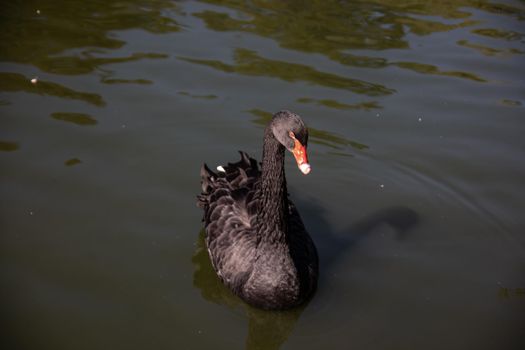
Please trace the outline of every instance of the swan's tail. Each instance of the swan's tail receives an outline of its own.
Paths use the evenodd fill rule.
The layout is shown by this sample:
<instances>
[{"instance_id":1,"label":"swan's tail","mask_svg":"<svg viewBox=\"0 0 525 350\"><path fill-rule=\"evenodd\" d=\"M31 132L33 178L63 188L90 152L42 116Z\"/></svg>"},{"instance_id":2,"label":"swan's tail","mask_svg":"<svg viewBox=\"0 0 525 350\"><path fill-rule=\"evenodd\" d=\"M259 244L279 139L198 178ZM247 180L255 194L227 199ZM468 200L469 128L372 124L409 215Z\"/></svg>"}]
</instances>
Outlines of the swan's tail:
<instances>
[{"instance_id":1,"label":"swan's tail","mask_svg":"<svg viewBox=\"0 0 525 350\"><path fill-rule=\"evenodd\" d=\"M217 166L217 172L212 171L206 164L203 164L200 171L201 181L201 187L202 193L197 196L197 205L206 211L208 206L210 195L216 191L222 189L226 189L230 191L234 191L246 187L251 187L260 176L260 171L256 160L249 157L244 151L239 151L241 158L237 163L229 163L225 166Z\"/></svg>"},{"instance_id":2,"label":"swan's tail","mask_svg":"<svg viewBox=\"0 0 525 350\"><path fill-rule=\"evenodd\" d=\"M215 180L217 178L217 174L215 173L204 163L201 168L200 172L202 193L197 196L197 206L201 208L206 210L208 206L208 196L210 192L212 184Z\"/></svg>"}]
</instances>

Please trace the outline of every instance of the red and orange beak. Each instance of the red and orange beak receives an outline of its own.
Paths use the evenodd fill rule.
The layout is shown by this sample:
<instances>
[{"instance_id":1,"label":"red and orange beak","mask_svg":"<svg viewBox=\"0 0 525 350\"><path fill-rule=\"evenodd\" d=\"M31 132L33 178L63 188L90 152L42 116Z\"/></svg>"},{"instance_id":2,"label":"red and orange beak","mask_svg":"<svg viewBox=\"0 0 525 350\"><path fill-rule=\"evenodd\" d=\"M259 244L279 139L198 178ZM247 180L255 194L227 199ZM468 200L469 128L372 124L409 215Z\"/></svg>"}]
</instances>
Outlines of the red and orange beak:
<instances>
[{"instance_id":1,"label":"red and orange beak","mask_svg":"<svg viewBox=\"0 0 525 350\"><path fill-rule=\"evenodd\" d=\"M293 133L289 134L295 142L293 151L292 152L296 160L298 166L302 173L306 175L311 171L311 167L308 161L306 149L306 147L301 144L301 142L296 139L293 135Z\"/></svg>"}]
</instances>

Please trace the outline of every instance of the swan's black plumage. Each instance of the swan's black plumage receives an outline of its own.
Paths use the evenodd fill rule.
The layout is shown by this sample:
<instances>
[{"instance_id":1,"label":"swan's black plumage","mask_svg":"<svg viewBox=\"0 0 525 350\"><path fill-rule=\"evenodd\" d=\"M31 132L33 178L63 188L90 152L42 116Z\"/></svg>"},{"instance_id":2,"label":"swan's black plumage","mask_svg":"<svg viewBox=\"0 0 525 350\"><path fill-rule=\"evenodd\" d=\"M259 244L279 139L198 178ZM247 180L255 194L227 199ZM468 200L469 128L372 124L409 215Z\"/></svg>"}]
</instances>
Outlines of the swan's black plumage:
<instances>
[{"instance_id":1,"label":"swan's black plumage","mask_svg":"<svg viewBox=\"0 0 525 350\"><path fill-rule=\"evenodd\" d=\"M284 168L285 149L293 151L295 139L306 148L308 136L307 129L299 116L288 111L277 112L265 130L262 169L260 170L256 161L241 151L241 160L223 167L224 171L213 172L204 164L201 170L202 194L198 196L198 204L203 209L206 234L206 243L212 264L222 282L241 298L251 305L266 309L284 309L296 306L307 300L316 289L318 273L318 258L316 249L294 205L288 198Z\"/></svg>"}]
</instances>

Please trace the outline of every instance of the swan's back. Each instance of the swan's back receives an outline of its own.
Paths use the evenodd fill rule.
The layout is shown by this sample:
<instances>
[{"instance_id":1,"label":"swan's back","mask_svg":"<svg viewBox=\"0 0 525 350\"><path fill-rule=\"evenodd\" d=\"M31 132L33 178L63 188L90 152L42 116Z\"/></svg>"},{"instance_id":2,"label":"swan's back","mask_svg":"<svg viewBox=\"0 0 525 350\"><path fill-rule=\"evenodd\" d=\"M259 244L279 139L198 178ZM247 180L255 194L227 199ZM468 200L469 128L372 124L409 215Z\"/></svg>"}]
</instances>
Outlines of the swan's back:
<instances>
[{"instance_id":1,"label":"swan's back","mask_svg":"<svg viewBox=\"0 0 525 350\"><path fill-rule=\"evenodd\" d=\"M202 193L198 198L198 204L204 211L203 221L205 225L206 235L205 239L212 264L220 279L235 292L243 285L253 269L254 250L256 249L256 238L252 228L252 221L256 212L257 202L254 198L254 187L261 174L256 161L241 151L241 161L222 167L223 171L213 172L204 164L201 170Z\"/></svg>"}]
</instances>

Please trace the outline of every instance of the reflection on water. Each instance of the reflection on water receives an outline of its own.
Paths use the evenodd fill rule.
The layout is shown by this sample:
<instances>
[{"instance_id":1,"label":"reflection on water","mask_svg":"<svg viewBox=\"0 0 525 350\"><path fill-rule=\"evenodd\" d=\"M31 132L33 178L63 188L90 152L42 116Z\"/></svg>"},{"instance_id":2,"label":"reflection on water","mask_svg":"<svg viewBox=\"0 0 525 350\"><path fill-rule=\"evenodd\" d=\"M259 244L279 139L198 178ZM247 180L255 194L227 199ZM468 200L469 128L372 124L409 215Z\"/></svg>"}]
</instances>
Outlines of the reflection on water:
<instances>
[{"instance_id":1,"label":"reflection on water","mask_svg":"<svg viewBox=\"0 0 525 350\"><path fill-rule=\"evenodd\" d=\"M72 158L67 160L63 163L67 166L72 166L82 163L82 161L80 159L76 158Z\"/></svg>"},{"instance_id":2,"label":"reflection on water","mask_svg":"<svg viewBox=\"0 0 525 350\"><path fill-rule=\"evenodd\" d=\"M204 298L210 301L231 306L240 305L240 301L229 289L224 286L218 278L212 266L205 246L204 237L205 233L203 228L198 235L197 248L192 258L195 269L193 276L193 283L195 287L199 288Z\"/></svg>"},{"instance_id":3,"label":"reflection on water","mask_svg":"<svg viewBox=\"0 0 525 350\"><path fill-rule=\"evenodd\" d=\"M0 151L8 152L15 151L19 149L19 147L18 143L14 142L2 141L0 141Z\"/></svg>"},{"instance_id":4,"label":"reflection on water","mask_svg":"<svg viewBox=\"0 0 525 350\"><path fill-rule=\"evenodd\" d=\"M91 48L116 49L121 47L126 43L111 35L110 31L130 29L141 29L154 33L166 33L179 31L179 26L171 17L166 15L168 10L175 11L177 6L173 1L161 0L121 1L117 2L109 1L62 1L58 4L19 0L6 2L2 7L0 26L0 60L19 63L29 63L44 71L62 74L86 74L101 65L145 58L158 58L163 57L156 54L145 54L141 53L122 58L97 58L92 55L100 50L89 49L79 54L68 54L63 51L78 48Z\"/></svg>"},{"instance_id":5,"label":"reflection on water","mask_svg":"<svg viewBox=\"0 0 525 350\"><path fill-rule=\"evenodd\" d=\"M339 150L347 146L350 146L356 149L362 150L370 148L368 146L358 142L347 139L327 131L317 129L309 126L308 128L309 136L309 142L315 143ZM266 126L272 118L273 114L269 112L258 109L254 109L247 111L257 117L257 118L253 120L254 123L262 126Z\"/></svg>"},{"instance_id":6,"label":"reflection on water","mask_svg":"<svg viewBox=\"0 0 525 350\"><path fill-rule=\"evenodd\" d=\"M151 80L143 79L119 79L107 78L103 78L102 77L101 82L105 84L132 84L145 85L149 85L153 83Z\"/></svg>"},{"instance_id":7,"label":"reflection on water","mask_svg":"<svg viewBox=\"0 0 525 350\"><path fill-rule=\"evenodd\" d=\"M503 105L513 107L517 107L522 106L522 103L519 101L511 100L507 99L503 99L499 102Z\"/></svg>"},{"instance_id":8,"label":"reflection on water","mask_svg":"<svg viewBox=\"0 0 525 350\"><path fill-rule=\"evenodd\" d=\"M109 58L95 57L94 53L89 51L83 51L80 55L81 57L72 56L54 57L48 57L44 58L39 62L42 66L38 67L47 72L57 74L71 75L86 74L91 72L103 65L130 62L145 59L160 59L168 57L167 55L155 53L135 53L126 57L115 57Z\"/></svg>"},{"instance_id":9,"label":"reflection on water","mask_svg":"<svg viewBox=\"0 0 525 350\"><path fill-rule=\"evenodd\" d=\"M236 19L224 13L207 10L194 15L205 20L208 27L220 31L246 31L277 40L284 47L309 52L318 52L328 54L332 54L345 49L352 48L360 49L367 48L383 49L388 48L402 48L407 47L406 41L402 38L404 34L403 26L393 20L397 17L372 4L368 6L353 2L328 1L318 2L288 1L267 1L256 6L252 6L244 1L230 1L225 3L221 1L207 1L212 3L233 8L241 11L250 17L250 19Z\"/></svg>"},{"instance_id":10,"label":"reflection on water","mask_svg":"<svg viewBox=\"0 0 525 350\"><path fill-rule=\"evenodd\" d=\"M194 15L204 20L209 28L219 31L243 31L274 39L283 47L308 52L320 53L341 64L359 67L382 68L393 65L419 73L450 76L484 82L485 80L470 72L454 71L444 71L438 67L418 62L392 62L380 57L369 57L347 53L348 50L365 49L370 50L405 49L410 47L406 35L410 33L422 36L477 25L478 21L468 19L471 15L469 8L524 18L524 10L507 5L491 3L487 1L462 0L451 2L413 2L409 3L389 0L340 2L335 0L318 2L288 1L266 1L255 6L243 1L218 1L208 0L207 2L241 11L248 18L236 19L226 13L208 10L203 11ZM510 40L521 40L524 36L519 33L494 29L475 29L473 33ZM439 16L442 20L436 21L435 16Z\"/></svg>"},{"instance_id":11,"label":"reflection on water","mask_svg":"<svg viewBox=\"0 0 525 350\"><path fill-rule=\"evenodd\" d=\"M192 258L192 262L194 266L193 285L200 290L203 297L208 301L234 309L243 309L248 319L248 333L246 341L246 349L250 350L259 349L279 349L290 334L304 309L304 306L293 310L285 311L267 311L254 308L246 304L236 296L220 282L211 264L204 241L205 233L203 229L201 229L197 243L197 248Z\"/></svg>"},{"instance_id":12,"label":"reflection on water","mask_svg":"<svg viewBox=\"0 0 525 350\"><path fill-rule=\"evenodd\" d=\"M363 110L380 109L382 108L377 101L362 102L355 104L347 104L339 102L335 100L329 99L317 99L305 97L306 98L301 98L297 99L297 102L304 103L313 103L330 108L342 110Z\"/></svg>"},{"instance_id":13,"label":"reflection on water","mask_svg":"<svg viewBox=\"0 0 525 350\"><path fill-rule=\"evenodd\" d=\"M480 82L486 82L486 80L472 73L463 72L459 71L441 71L437 66L433 65L425 64L410 62L395 62L391 64L407 69L414 71L418 73L448 76L467 79Z\"/></svg>"},{"instance_id":14,"label":"reflection on water","mask_svg":"<svg viewBox=\"0 0 525 350\"><path fill-rule=\"evenodd\" d=\"M66 75L80 75L97 71L103 84L152 84L149 79L114 79L110 70L101 68L105 65L136 61L144 59L163 59L169 57L165 54L137 52L121 57L106 57L110 50L118 49L124 46L125 42L116 38L112 31L131 29L142 29L152 33L167 33L180 31L179 25L169 15L169 11L177 11L176 5L173 1L153 0L141 0L143 1L105 2L65 1L58 4L48 4L37 1L11 1L3 5L0 14L0 61L21 64L30 64L47 73ZM17 73L0 72L0 91L11 92L22 91L84 101L99 106L105 106L105 101L99 94L80 92L53 82L39 80L37 84L29 84L29 78Z\"/></svg>"},{"instance_id":15,"label":"reflection on water","mask_svg":"<svg viewBox=\"0 0 525 350\"><path fill-rule=\"evenodd\" d=\"M306 65L291 63L284 61L272 60L261 57L256 52L245 49L236 49L234 53L235 64L231 65L220 61L182 57L178 58L182 60L193 63L208 66L229 73L234 73L252 76L265 76L278 78L290 82L303 81L322 86L340 89L348 90L356 93L374 96L391 94L396 91L387 88L379 84L375 84L359 80L342 77L334 74L319 71Z\"/></svg>"},{"instance_id":16,"label":"reflection on water","mask_svg":"<svg viewBox=\"0 0 525 350\"><path fill-rule=\"evenodd\" d=\"M106 103L99 94L83 92L79 92L56 83L40 80L35 84L31 83L31 79L20 74L0 72L0 91L5 92L21 92L32 93L42 95L47 95L69 99L79 100L98 106L104 106Z\"/></svg>"},{"instance_id":17,"label":"reflection on water","mask_svg":"<svg viewBox=\"0 0 525 350\"><path fill-rule=\"evenodd\" d=\"M217 97L217 96L212 94L204 95L198 95L192 94L188 92L184 91L179 91L178 94L181 95L186 96L197 99L208 99L206 100L216 99Z\"/></svg>"},{"instance_id":18,"label":"reflection on water","mask_svg":"<svg viewBox=\"0 0 525 350\"><path fill-rule=\"evenodd\" d=\"M519 41L523 42L525 38L525 34L519 33L514 31L510 31L492 28L482 28L478 29L472 30L472 33L491 38L499 39L503 39L509 41Z\"/></svg>"},{"instance_id":19,"label":"reflection on water","mask_svg":"<svg viewBox=\"0 0 525 350\"><path fill-rule=\"evenodd\" d=\"M51 118L58 120L85 126L93 125L97 125L97 120L93 118L87 114L83 113L61 112L56 112L51 114Z\"/></svg>"},{"instance_id":20,"label":"reflection on water","mask_svg":"<svg viewBox=\"0 0 525 350\"><path fill-rule=\"evenodd\" d=\"M514 48L500 49L492 48L484 45L473 43L467 40L459 40L457 43L458 45L470 48L475 50L486 56L497 56L495 55L505 56L517 54L523 54L524 52L520 50Z\"/></svg>"}]
</instances>

